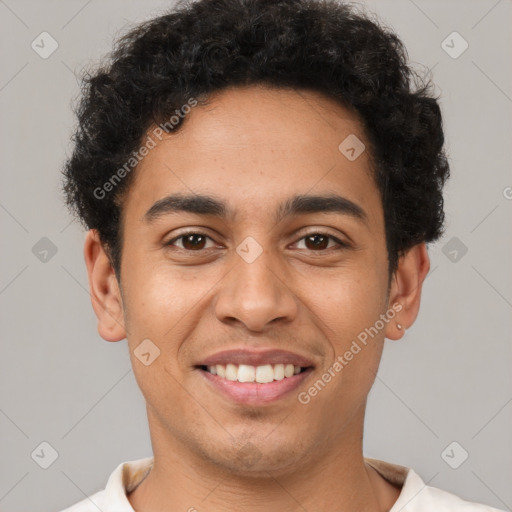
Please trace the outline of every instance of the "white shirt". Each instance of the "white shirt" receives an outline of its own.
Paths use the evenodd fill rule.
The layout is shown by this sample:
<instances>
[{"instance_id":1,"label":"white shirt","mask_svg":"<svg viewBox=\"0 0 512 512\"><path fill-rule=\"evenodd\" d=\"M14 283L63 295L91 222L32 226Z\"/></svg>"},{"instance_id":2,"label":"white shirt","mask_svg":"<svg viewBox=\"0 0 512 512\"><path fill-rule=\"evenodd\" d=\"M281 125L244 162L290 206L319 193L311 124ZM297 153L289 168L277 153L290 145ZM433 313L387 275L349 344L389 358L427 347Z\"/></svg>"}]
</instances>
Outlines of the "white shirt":
<instances>
[{"instance_id":1,"label":"white shirt","mask_svg":"<svg viewBox=\"0 0 512 512\"><path fill-rule=\"evenodd\" d=\"M393 484L401 487L401 492L397 500L389 512L504 512L504 511L485 505L463 500L455 495L437 488L426 485L421 478L413 469L375 459L365 458L364 460L375 469L387 480ZM153 464L153 457L124 462L118 465L109 478L105 488L61 512L126 512L134 512L127 498L127 494L134 490L150 472Z\"/></svg>"}]
</instances>

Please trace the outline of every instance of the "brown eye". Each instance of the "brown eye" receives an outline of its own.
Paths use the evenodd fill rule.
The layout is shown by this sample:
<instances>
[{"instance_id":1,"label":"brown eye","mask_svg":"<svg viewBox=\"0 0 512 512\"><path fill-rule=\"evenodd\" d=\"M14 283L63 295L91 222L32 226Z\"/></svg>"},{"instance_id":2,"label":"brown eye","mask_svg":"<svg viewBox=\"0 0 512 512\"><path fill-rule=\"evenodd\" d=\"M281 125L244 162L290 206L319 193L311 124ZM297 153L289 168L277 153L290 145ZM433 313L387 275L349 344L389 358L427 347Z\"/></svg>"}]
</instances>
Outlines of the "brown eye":
<instances>
[{"instance_id":1,"label":"brown eye","mask_svg":"<svg viewBox=\"0 0 512 512\"><path fill-rule=\"evenodd\" d=\"M331 240L335 242L335 245L338 245L338 248L344 248L348 247L348 244L343 242L335 237L329 234L325 233L312 233L303 237L300 241L304 240L305 248L312 251L322 251L326 249L333 248L333 245L329 246L329 243Z\"/></svg>"},{"instance_id":2,"label":"brown eye","mask_svg":"<svg viewBox=\"0 0 512 512\"><path fill-rule=\"evenodd\" d=\"M190 234L183 237L183 245L185 249L189 249L193 250L198 249L203 249L206 239L203 235L197 234Z\"/></svg>"},{"instance_id":3,"label":"brown eye","mask_svg":"<svg viewBox=\"0 0 512 512\"><path fill-rule=\"evenodd\" d=\"M309 235L305 237L306 243L306 248L314 250L320 249L324 249L328 247L329 237L319 234L315 234L313 235Z\"/></svg>"},{"instance_id":4,"label":"brown eye","mask_svg":"<svg viewBox=\"0 0 512 512\"><path fill-rule=\"evenodd\" d=\"M198 232L190 232L181 235L169 241L166 245L169 246L173 246L176 241L182 241L181 243L182 247L178 246L178 248L188 251L199 251L205 249L205 245L208 239L211 239L206 234Z\"/></svg>"}]
</instances>

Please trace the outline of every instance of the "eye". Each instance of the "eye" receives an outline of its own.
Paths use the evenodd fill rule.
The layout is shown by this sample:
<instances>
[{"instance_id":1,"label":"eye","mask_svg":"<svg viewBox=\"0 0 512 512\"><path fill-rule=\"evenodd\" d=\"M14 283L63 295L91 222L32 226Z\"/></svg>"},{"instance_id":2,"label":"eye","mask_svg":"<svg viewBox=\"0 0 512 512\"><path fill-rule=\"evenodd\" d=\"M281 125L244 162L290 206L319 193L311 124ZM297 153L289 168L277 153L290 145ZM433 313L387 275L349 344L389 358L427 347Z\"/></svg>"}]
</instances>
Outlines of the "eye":
<instances>
[{"instance_id":1,"label":"eye","mask_svg":"<svg viewBox=\"0 0 512 512\"><path fill-rule=\"evenodd\" d=\"M328 245L330 240L335 242L335 246L338 245L338 249L347 248L349 247L349 244L342 241L328 233L318 232L314 232L308 234L301 238L298 242L304 241L306 249L313 251L322 252L322 250L334 248Z\"/></svg>"},{"instance_id":2,"label":"eye","mask_svg":"<svg viewBox=\"0 0 512 512\"><path fill-rule=\"evenodd\" d=\"M205 249L205 244L207 239L212 240L209 236L204 233L195 231L191 231L186 233L182 233L180 236L176 237L165 244L167 246L173 246L176 241L182 241L182 246L177 248L189 251L199 251Z\"/></svg>"}]
</instances>

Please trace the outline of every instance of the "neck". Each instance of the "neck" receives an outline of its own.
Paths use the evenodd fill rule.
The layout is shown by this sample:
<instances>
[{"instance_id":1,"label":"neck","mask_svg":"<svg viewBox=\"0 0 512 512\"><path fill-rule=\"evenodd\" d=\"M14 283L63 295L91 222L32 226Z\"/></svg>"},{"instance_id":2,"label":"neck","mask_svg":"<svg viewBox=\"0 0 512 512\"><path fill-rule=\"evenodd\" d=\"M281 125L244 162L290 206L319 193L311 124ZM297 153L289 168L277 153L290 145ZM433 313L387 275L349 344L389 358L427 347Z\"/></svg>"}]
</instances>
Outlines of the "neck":
<instances>
[{"instance_id":1,"label":"neck","mask_svg":"<svg viewBox=\"0 0 512 512\"><path fill-rule=\"evenodd\" d=\"M290 512L309 510L333 511L350 510L363 510L371 512L382 512L390 509L398 497L399 491L386 481L374 470L365 464L362 452L363 409L339 437L328 446L318 447L315 454L305 457L301 465L275 471L269 468L253 473L239 474L222 467L189 449L169 434L148 411L154 455L154 464L148 476L128 497L135 512L158 510L164 512L186 511L195 512L206 508L210 512L226 512L234 510L246 510L252 512L267 512L271 510Z\"/></svg>"}]
</instances>

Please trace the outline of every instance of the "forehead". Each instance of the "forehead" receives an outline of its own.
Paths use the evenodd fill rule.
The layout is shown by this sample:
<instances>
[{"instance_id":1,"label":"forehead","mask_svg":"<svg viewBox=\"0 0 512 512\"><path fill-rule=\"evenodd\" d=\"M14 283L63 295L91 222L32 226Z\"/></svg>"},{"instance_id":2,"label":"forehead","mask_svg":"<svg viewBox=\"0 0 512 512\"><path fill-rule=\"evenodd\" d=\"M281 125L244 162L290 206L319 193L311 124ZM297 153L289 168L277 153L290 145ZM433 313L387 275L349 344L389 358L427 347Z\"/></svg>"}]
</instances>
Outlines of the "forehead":
<instances>
[{"instance_id":1,"label":"forehead","mask_svg":"<svg viewBox=\"0 0 512 512\"><path fill-rule=\"evenodd\" d=\"M337 193L370 210L380 205L378 192L373 177L371 161L363 125L357 116L336 101L316 92L291 89L271 89L261 85L241 88L230 88L210 96L208 104L195 106L186 116L185 122L176 132L165 135L160 141L149 133L156 143L138 166L124 208L132 220L141 221L148 208L166 196L177 193L189 196L193 194L221 197L238 219L263 214L292 196L310 194L321 195ZM275 217L275 211L267 212Z\"/></svg>"}]
</instances>

